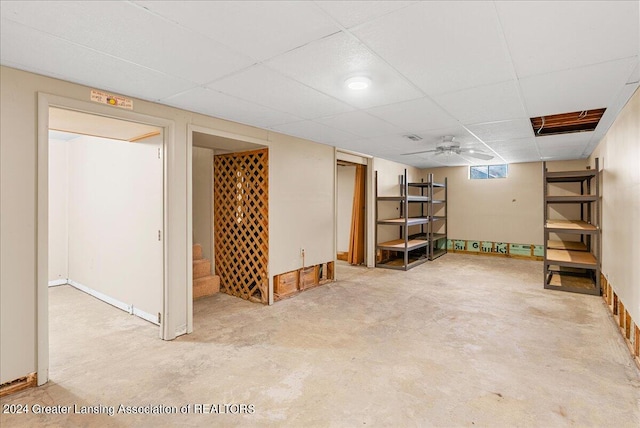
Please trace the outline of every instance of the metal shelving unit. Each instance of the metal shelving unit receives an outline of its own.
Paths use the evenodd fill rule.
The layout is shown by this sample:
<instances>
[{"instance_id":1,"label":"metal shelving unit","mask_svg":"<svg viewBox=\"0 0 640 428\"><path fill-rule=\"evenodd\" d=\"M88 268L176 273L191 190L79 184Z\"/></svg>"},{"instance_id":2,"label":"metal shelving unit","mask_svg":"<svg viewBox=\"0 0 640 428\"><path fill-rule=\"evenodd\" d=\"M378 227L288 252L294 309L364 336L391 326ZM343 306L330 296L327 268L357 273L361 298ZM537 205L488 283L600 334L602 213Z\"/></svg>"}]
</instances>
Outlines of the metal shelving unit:
<instances>
[{"instance_id":1,"label":"metal shelving unit","mask_svg":"<svg viewBox=\"0 0 640 428\"><path fill-rule=\"evenodd\" d=\"M394 226L399 229L399 238L393 240L377 243L376 249L383 252L382 261L376 261L376 267L403 270L408 270L429 260L433 260L446 252L446 178L444 184L433 183L433 178L430 174L428 182L411 183L407 182L407 170L400 178L400 196L378 196L378 176L376 170L375 183L376 213L376 243L377 241L379 227ZM399 213L399 218L382 219L379 216L379 203L398 203ZM435 198L434 187L444 189L444 199ZM408 194L411 188L419 189L419 195ZM410 215L410 206L419 206L419 214L414 207L414 215ZM419 231L411 234L409 228L415 226L419 227ZM444 203L444 212L435 207L442 206ZM444 228L440 222L444 221ZM435 216L436 211L439 215Z\"/></svg>"},{"instance_id":2,"label":"metal shelving unit","mask_svg":"<svg viewBox=\"0 0 640 428\"><path fill-rule=\"evenodd\" d=\"M599 219L600 202L599 185L599 161L595 158L595 168L577 171L548 172L546 165L543 161L544 190L544 288L587 294L601 295L600 274L600 244L601 246ZM549 207L556 204L578 204L580 211L579 219L561 220L549 219ZM571 195L549 195L550 186L566 183L573 183L580 188ZM570 238L556 240L549 239L551 234Z\"/></svg>"},{"instance_id":3,"label":"metal shelving unit","mask_svg":"<svg viewBox=\"0 0 640 428\"><path fill-rule=\"evenodd\" d=\"M438 183L434 181L433 174L429 174L428 180L429 198L429 244L430 250L428 259L433 260L447 253L447 217L448 213L447 208L447 178L445 178L443 183Z\"/></svg>"}]
</instances>

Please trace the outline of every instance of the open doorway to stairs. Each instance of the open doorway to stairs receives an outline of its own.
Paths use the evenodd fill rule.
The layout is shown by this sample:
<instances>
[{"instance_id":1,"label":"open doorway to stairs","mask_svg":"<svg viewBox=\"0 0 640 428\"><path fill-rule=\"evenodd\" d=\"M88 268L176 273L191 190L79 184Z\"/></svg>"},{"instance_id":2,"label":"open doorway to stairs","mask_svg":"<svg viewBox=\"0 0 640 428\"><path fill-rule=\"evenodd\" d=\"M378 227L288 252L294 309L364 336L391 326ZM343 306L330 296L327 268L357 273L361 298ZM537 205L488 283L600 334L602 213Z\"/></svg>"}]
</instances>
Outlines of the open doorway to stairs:
<instances>
[{"instance_id":1,"label":"open doorway to stairs","mask_svg":"<svg viewBox=\"0 0 640 428\"><path fill-rule=\"evenodd\" d=\"M83 356L104 347L105 365L114 354L114 343L131 342L133 326L141 326L147 336L164 338L165 288L165 168L163 150L167 121L129 112L109 114L109 109L85 102L39 93L38 134L38 184L37 273L38 295L37 381L39 386L63 372L75 371ZM81 332L100 331L99 335L92 334L82 337ZM78 333L69 334L73 327Z\"/></svg>"},{"instance_id":2,"label":"open doorway to stairs","mask_svg":"<svg viewBox=\"0 0 640 428\"><path fill-rule=\"evenodd\" d=\"M268 150L266 142L191 125L190 129L191 163L191 193L192 278L188 332L193 330L193 300L199 300L203 306L211 299L216 299L219 292L262 303L269 303L268 262Z\"/></svg>"}]
</instances>

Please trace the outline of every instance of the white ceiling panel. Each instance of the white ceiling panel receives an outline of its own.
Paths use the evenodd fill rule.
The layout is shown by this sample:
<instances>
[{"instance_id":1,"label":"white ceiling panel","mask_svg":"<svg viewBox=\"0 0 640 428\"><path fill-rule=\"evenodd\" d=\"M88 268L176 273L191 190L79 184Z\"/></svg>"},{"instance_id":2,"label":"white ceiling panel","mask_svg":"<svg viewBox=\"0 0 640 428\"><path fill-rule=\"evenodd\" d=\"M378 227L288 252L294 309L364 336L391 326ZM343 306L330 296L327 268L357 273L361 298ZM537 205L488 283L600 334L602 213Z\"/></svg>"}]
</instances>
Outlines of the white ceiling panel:
<instances>
[{"instance_id":1,"label":"white ceiling panel","mask_svg":"<svg viewBox=\"0 0 640 428\"><path fill-rule=\"evenodd\" d=\"M410 133L424 130L437 129L449 126L456 126L458 121L450 115L427 97L389 105L371 108L365 111L371 114L392 123Z\"/></svg>"},{"instance_id":2,"label":"white ceiling panel","mask_svg":"<svg viewBox=\"0 0 640 428\"><path fill-rule=\"evenodd\" d=\"M486 143L497 141L502 141L529 137L533 138L534 135L530 120L527 118L519 119L494 122L481 123L473 125L469 125L468 129Z\"/></svg>"},{"instance_id":3,"label":"white ceiling panel","mask_svg":"<svg viewBox=\"0 0 640 428\"><path fill-rule=\"evenodd\" d=\"M362 137L375 137L401 133L402 129L378 118L370 115L362 111L354 111L315 120L317 122Z\"/></svg>"},{"instance_id":4,"label":"white ceiling panel","mask_svg":"<svg viewBox=\"0 0 640 428\"><path fill-rule=\"evenodd\" d=\"M395 103L424 96L421 92L408 83L403 77L373 54L364 46L356 40L344 33L339 33L286 53L266 62L268 66L309 86L359 108L366 108ZM356 91L348 89L345 84L346 78L363 74L372 80L371 86L367 90Z\"/></svg>"},{"instance_id":5,"label":"white ceiling panel","mask_svg":"<svg viewBox=\"0 0 640 428\"><path fill-rule=\"evenodd\" d=\"M350 28L363 23L387 14L394 11L405 7L416 2L412 1L316 1L317 4L328 13L345 28Z\"/></svg>"},{"instance_id":6,"label":"white ceiling panel","mask_svg":"<svg viewBox=\"0 0 640 428\"><path fill-rule=\"evenodd\" d=\"M541 161L541 157L539 153L536 149L514 149L512 150L505 151L501 154L507 163L535 162Z\"/></svg>"},{"instance_id":7,"label":"white ceiling panel","mask_svg":"<svg viewBox=\"0 0 640 428\"><path fill-rule=\"evenodd\" d=\"M503 39L495 8L492 2L454 1L456 2L420 2L387 15L354 31L354 34L428 94L437 94L505 81L515 78L506 46Z\"/></svg>"},{"instance_id":8,"label":"white ceiling panel","mask_svg":"<svg viewBox=\"0 0 640 428\"><path fill-rule=\"evenodd\" d=\"M639 42L640 14L638 1L582 1L526 2L498 1L496 5L518 76L523 77L595 64L637 55L640 49Z\"/></svg>"},{"instance_id":9,"label":"white ceiling panel","mask_svg":"<svg viewBox=\"0 0 640 428\"><path fill-rule=\"evenodd\" d=\"M285 134L296 136L320 143L324 144L344 146L344 143L350 141L358 139L359 137L325 125L311 121L299 121L301 122L289 123L271 127L275 130Z\"/></svg>"},{"instance_id":10,"label":"white ceiling panel","mask_svg":"<svg viewBox=\"0 0 640 428\"><path fill-rule=\"evenodd\" d=\"M20 24L2 19L0 31L0 61L4 65L51 76L133 97L137 97L148 100L156 100L185 90L192 86L192 83L113 57L95 51L31 29Z\"/></svg>"},{"instance_id":11,"label":"white ceiling panel","mask_svg":"<svg viewBox=\"0 0 640 428\"><path fill-rule=\"evenodd\" d=\"M493 149L500 152L505 151L517 150L532 149L536 150L536 137L532 137L518 138L514 138L506 140L487 142L486 144Z\"/></svg>"},{"instance_id":12,"label":"white ceiling panel","mask_svg":"<svg viewBox=\"0 0 640 428\"><path fill-rule=\"evenodd\" d=\"M350 106L282 75L262 65L257 65L208 85L208 87L235 97L281 111L287 112L308 119L331 115L354 109Z\"/></svg>"},{"instance_id":13,"label":"white ceiling panel","mask_svg":"<svg viewBox=\"0 0 640 428\"><path fill-rule=\"evenodd\" d=\"M516 81L507 81L502 83L478 87L450 93L437 95L433 97L445 110L464 124L470 124L524 118L526 114L519 93Z\"/></svg>"},{"instance_id":14,"label":"white ceiling panel","mask_svg":"<svg viewBox=\"0 0 640 428\"><path fill-rule=\"evenodd\" d=\"M638 59L623 59L584 67L525 78L520 80L520 85L529 117L534 117L600 108L609 106L616 98L636 64Z\"/></svg>"},{"instance_id":15,"label":"white ceiling panel","mask_svg":"<svg viewBox=\"0 0 640 428\"><path fill-rule=\"evenodd\" d=\"M539 137L535 137L535 142L540 149L547 148L573 148L583 146L589 142L593 132L582 132L578 133L573 133L543 136Z\"/></svg>"},{"instance_id":16,"label":"white ceiling panel","mask_svg":"<svg viewBox=\"0 0 640 428\"><path fill-rule=\"evenodd\" d=\"M232 97L209 89L198 87L177 95L160 100L164 103L176 107L242 123L250 124L260 127L269 127L285 123L303 120L301 118L293 115L275 110Z\"/></svg>"},{"instance_id":17,"label":"white ceiling panel","mask_svg":"<svg viewBox=\"0 0 640 428\"><path fill-rule=\"evenodd\" d=\"M174 24L167 20L149 13L142 8L126 2L18 2L3 8L3 16L14 21L83 46L121 58L136 64L199 83L205 83L252 64L253 60L247 56L241 55L210 39ZM52 21L54 13L60 17ZM148 37L151 33L155 37Z\"/></svg>"},{"instance_id":18,"label":"white ceiling panel","mask_svg":"<svg viewBox=\"0 0 640 428\"><path fill-rule=\"evenodd\" d=\"M256 60L261 61L339 31L338 27L312 2L286 1L202 1L184 2L180 1L139 1L138 4L179 24L209 37Z\"/></svg>"}]
</instances>

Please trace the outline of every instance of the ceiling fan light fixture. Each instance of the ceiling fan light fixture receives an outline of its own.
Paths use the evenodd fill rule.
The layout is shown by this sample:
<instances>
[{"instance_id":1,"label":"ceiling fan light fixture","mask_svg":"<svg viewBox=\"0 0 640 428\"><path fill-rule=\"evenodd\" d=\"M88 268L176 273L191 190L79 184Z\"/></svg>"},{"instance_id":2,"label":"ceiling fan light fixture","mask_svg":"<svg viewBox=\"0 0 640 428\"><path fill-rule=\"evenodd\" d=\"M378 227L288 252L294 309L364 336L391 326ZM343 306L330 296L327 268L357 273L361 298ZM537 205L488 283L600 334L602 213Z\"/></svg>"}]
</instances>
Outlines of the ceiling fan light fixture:
<instances>
[{"instance_id":1,"label":"ceiling fan light fixture","mask_svg":"<svg viewBox=\"0 0 640 428\"><path fill-rule=\"evenodd\" d=\"M349 89L357 91L367 89L371 85L372 81L369 77L363 76L355 76L347 79L345 82L346 85Z\"/></svg>"}]
</instances>

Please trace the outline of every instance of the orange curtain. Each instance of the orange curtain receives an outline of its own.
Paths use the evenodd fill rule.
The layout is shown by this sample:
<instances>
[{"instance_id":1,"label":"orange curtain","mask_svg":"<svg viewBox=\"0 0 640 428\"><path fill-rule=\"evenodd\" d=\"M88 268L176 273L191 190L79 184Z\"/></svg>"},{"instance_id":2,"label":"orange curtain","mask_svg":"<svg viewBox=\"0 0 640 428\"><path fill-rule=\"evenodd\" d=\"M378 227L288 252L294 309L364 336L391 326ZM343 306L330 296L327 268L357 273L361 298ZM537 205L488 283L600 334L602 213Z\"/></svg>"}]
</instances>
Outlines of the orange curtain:
<instances>
[{"instance_id":1,"label":"orange curtain","mask_svg":"<svg viewBox=\"0 0 640 428\"><path fill-rule=\"evenodd\" d=\"M348 262L355 265L364 263L364 243L365 221L365 193L366 167L363 165L356 165L356 172L354 193L350 234L348 257Z\"/></svg>"}]
</instances>

